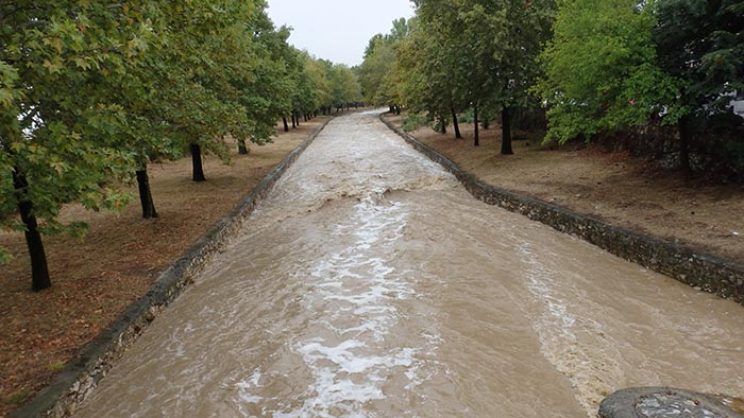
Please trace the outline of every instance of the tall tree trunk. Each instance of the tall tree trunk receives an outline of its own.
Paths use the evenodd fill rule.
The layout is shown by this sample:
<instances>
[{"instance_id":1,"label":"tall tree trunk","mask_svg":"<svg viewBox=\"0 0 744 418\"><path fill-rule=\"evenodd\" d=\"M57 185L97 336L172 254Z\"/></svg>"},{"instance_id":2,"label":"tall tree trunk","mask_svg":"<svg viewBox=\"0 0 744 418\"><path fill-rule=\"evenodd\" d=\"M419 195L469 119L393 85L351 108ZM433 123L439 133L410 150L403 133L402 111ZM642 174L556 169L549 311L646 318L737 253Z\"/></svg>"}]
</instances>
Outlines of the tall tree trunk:
<instances>
[{"instance_id":1,"label":"tall tree trunk","mask_svg":"<svg viewBox=\"0 0 744 418\"><path fill-rule=\"evenodd\" d=\"M691 176L692 172L689 149L691 137L690 126L689 121L687 117L684 117L679 120L678 125L680 140L680 167L685 177Z\"/></svg>"},{"instance_id":2,"label":"tall tree trunk","mask_svg":"<svg viewBox=\"0 0 744 418\"><path fill-rule=\"evenodd\" d=\"M474 104L473 108L474 114L474 145L475 147L479 147L479 123L478 112L478 108L477 104Z\"/></svg>"},{"instance_id":3,"label":"tall tree trunk","mask_svg":"<svg viewBox=\"0 0 744 418\"><path fill-rule=\"evenodd\" d=\"M485 117L482 121L482 127L484 130L488 130L490 127L490 119L489 117Z\"/></svg>"},{"instance_id":4,"label":"tall tree trunk","mask_svg":"<svg viewBox=\"0 0 744 418\"><path fill-rule=\"evenodd\" d=\"M13 173L13 182L17 197L16 199L21 219L25 227L25 235L32 268L32 291L37 292L51 287L51 281L48 269L47 260L41 235L38 228L37 220L33 212L33 204L26 194L28 187L28 183L26 177L18 168L14 168Z\"/></svg>"},{"instance_id":5,"label":"tall tree trunk","mask_svg":"<svg viewBox=\"0 0 744 418\"><path fill-rule=\"evenodd\" d=\"M238 139L238 151L240 155L247 155L250 153L249 152L248 148L244 139L240 139L239 141Z\"/></svg>"},{"instance_id":6,"label":"tall tree trunk","mask_svg":"<svg viewBox=\"0 0 744 418\"><path fill-rule=\"evenodd\" d=\"M442 134L446 134L447 132L447 122L445 118L445 117L440 115L439 119L440 127L440 133Z\"/></svg>"},{"instance_id":7,"label":"tall tree trunk","mask_svg":"<svg viewBox=\"0 0 744 418\"><path fill-rule=\"evenodd\" d=\"M511 124L511 108L505 105L502 109L502 138L501 155L512 155L513 153L512 145Z\"/></svg>"},{"instance_id":8,"label":"tall tree trunk","mask_svg":"<svg viewBox=\"0 0 744 418\"><path fill-rule=\"evenodd\" d=\"M291 120L292 128L296 128L297 126L295 115L296 114L292 113L291 118Z\"/></svg>"},{"instance_id":9,"label":"tall tree trunk","mask_svg":"<svg viewBox=\"0 0 744 418\"><path fill-rule=\"evenodd\" d=\"M201 154L201 149L200 145L196 144L191 144L191 149L193 172L193 181L197 182L201 182L206 181L205 175L204 175L202 159Z\"/></svg>"},{"instance_id":10,"label":"tall tree trunk","mask_svg":"<svg viewBox=\"0 0 744 418\"><path fill-rule=\"evenodd\" d=\"M139 194L142 210L142 216L146 219L157 218L158 215L154 205L154 201L152 196L146 164L144 164L141 169L136 171L136 177L138 185Z\"/></svg>"},{"instance_id":11,"label":"tall tree trunk","mask_svg":"<svg viewBox=\"0 0 744 418\"><path fill-rule=\"evenodd\" d=\"M288 132L289 130L288 122L286 117L283 117L282 119L284 128L284 132Z\"/></svg>"},{"instance_id":12,"label":"tall tree trunk","mask_svg":"<svg viewBox=\"0 0 744 418\"><path fill-rule=\"evenodd\" d=\"M453 121L453 126L455 133L455 138L458 139L462 139L462 136L459 128L459 124L457 116L457 114L454 108L451 108L451 110Z\"/></svg>"},{"instance_id":13,"label":"tall tree trunk","mask_svg":"<svg viewBox=\"0 0 744 418\"><path fill-rule=\"evenodd\" d=\"M401 113L401 107L398 105L396 105L396 115L400 115Z\"/></svg>"}]
</instances>

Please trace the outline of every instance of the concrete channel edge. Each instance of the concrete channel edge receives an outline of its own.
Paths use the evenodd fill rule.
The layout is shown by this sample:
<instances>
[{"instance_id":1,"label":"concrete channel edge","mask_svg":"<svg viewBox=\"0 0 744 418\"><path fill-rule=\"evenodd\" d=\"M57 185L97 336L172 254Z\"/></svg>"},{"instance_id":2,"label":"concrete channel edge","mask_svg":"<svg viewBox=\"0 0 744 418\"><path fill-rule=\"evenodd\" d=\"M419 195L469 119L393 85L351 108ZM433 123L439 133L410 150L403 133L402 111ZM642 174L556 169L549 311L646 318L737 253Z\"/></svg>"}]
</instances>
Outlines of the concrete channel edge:
<instances>
[{"instance_id":1,"label":"concrete channel edge","mask_svg":"<svg viewBox=\"0 0 744 418\"><path fill-rule=\"evenodd\" d=\"M259 202L265 198L286 171L319 135L333 118L319 126L312 134L293 150L264 177L241 203L217 223L166 270L158 278L147 293L129 306L113 324L83 348L76 358L69 362L52 383L41 391L25 405L9 415L13 418L31 418L44 417L59 418L71 416L77 408L92 392L100 381L141 334L148 325L193 282L194 277L201 272L209 261L224 248L229 239L240 229L244 220L252 213Z\"/></svg>"},{"instance_id":2,"label":"concrete channel edge","mask_svg":"<svg viewBox=\"0 0 744 418\"><path fill-rule=\"evenodd\" d=\"M389 128L400 136L415 149L442 166L456 177L474 197L488 204L501 207L547 225L559 231L573 235L622 258L678 280L700 290L708 292L744 305L744 267L741 263L704 253L692 248L652 236L609 224L594 217L583 214L531 197L516 193L485 183L472 174L463 170L454 162L434 149L401 130L384 118L384 113L379 118Z\"/></svg>"}]
</instances>

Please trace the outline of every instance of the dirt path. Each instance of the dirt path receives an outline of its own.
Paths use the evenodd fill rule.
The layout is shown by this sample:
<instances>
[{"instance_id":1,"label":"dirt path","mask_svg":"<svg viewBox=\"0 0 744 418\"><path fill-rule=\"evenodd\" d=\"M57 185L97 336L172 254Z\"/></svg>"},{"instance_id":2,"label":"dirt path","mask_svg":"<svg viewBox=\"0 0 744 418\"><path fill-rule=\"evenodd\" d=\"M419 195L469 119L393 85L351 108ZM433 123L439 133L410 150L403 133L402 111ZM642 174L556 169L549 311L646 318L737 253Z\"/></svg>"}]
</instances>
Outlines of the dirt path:
<instances>
[{"instance_id":1,"label":"dirt path","mask_svg":"<svg viewBox=\"0 0 744 418\"><path fill-rule=\"evenodd\" d=\"M136 200L122 213L92 213L74 205L64 208L62 218L68 221L87 221L90 225L90 233L82 241L63 236L44 237L53 281L53 288L40 294L33 294L29 291L31 280L24 239L21 234L0 233L0 245L10 249L15 258L11 264L0 267L0 416L18 405L48 383L81 346L92 339L132 302L147 292L157 275L194 243L213 225L237 205L269 171L326 120L319 118L287 133L278 130L274 143L264 146L253 146L249 156L239 156L234 149L233 165L226 166L214 157L205 157L205 171L209 181L199 184L191 181L191 159L151 165L150 172L153 194L160 218L152 221L142 221L139 207Z\"/></svg>"},{"instance_id":2,"label":"dirt path","mask_svg":"<svg viewBox=\"0 0 744 418\"><path fill-rule=\"evenodd\" d=\"M245 223L243 231L168 310L159 316L104 380L79 413L79 417L177 416L346 417L373 416L595 417L598 402L613 390L634 385L673 385L705 392L744 393L744 378L738 370L744 361L744 317L741 306L694 290L674 280L650 272L546 226L473 199L451 175L407 145L370 113L336 118L279 181L271 194Z\"/></svg>"},{"instance_id":3,"label":"dirt path","mask_svg":"<svg viewBox=\"0 0 744 418\"><path fill-rule=\"evenodd\" d=\"M729 185L711 186L700 181L687 183L678 174L663 172L625 154L607 154L596 148L557 151L543 150L533 141L516 141L514 156L499 156L501 136L498 125L482 132L481 147L475 148L472 144L472 124L463 124L462 130L465 140L455 140L453 134L442 135L425 126L411 133L416 138L446 155L462 168L488 183L507 189L530 195L586 214L590 214L614 224L645 232L673 241L678 241L717 255L744 262L744 186ZM390 118L397 126L401 126L404 116Z\"/></svg>"}]
</instances>

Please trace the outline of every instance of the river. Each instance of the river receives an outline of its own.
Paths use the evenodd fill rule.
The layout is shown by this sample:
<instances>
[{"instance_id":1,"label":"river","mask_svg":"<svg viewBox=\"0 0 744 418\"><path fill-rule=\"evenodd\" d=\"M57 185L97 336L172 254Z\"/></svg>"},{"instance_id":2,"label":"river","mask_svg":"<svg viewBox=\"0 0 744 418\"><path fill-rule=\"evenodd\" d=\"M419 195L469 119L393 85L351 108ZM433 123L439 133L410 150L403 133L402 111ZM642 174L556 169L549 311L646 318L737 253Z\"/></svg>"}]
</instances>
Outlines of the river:
<instances>
[{"instance_id":1,"label":"river","mask_svg":"<svg viewBox=\"0 0 744 418\"><path fill-rule=\"evenodd\" d=\"M79 417L564 417L595 417L599 402L612 391L630 386L667 385L711 393L744 395L744 311L739 305L698 291L524 217L477 201L448 172L418 153L382 124L374 111L335 118L289 170L229 244L176 302L155 320L77 413Z\"/></svg>"}]
</instances>

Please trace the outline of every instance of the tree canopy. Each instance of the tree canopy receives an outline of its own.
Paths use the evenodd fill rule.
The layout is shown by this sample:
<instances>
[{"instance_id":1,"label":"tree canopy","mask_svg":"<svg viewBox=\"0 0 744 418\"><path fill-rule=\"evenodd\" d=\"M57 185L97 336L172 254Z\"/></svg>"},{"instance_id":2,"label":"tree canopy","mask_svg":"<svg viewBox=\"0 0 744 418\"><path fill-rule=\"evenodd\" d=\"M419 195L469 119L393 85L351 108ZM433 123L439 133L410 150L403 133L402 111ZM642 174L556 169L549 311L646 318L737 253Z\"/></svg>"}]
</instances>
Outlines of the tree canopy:
<instances>
[{"instance_id":1,"label":"tree canopy","mask_svg":"<svg viewBox=\"0 0 744 418\"><path fill-rule=\"evenodd\" d=\"M515 0L415 0L416 16L408 25L403 37L397 39L393 49L387 41L403 31L397 30L401 23L395 23L390 35L372 38L363 66L365 91L396 91L397 95L377 95L389 100L391 96L404 103L414 111L427 113L429 117L438 119L440 126L444 131L448 115L457 123L457 113L472 108L476 120L480 109L488 117L498 111L502 111L502 119L507 127L511 117L510 108L526 105L528 90L538 72L535 58L550 32L553 2L549 0L526 2ZM510 130L505 130L505 142L504 153L511 153ZM394 51L397 55L397 62L388 58ZM477 125L474 144L479 145ZM391 82L398 84L397 88L389 86Z\"/></svg>"},{"instance_id":2,"label":"tree canopy","mask_svg":"<svg viewBox=\"0 0 744 418\"><path fill-rule=\"evenodd\" d=\"M676 95L676 87L674 79L664 74L656 64L656 50L651 41L655 18L648 8L637 10L635 0L610 0L599 3L586 0L566 0L561 3L555 23L555 35L539 58L544 65L544 76L536 86L536 90L548 105L549 131L548 138L564 142L579 136L589 139L599 132L647 123L650 114L672 104Z\"/></svg>"},{"instance_id":3,"label":"tree canopy","mask_svg":"<svg viewBox=\"0 0 744 418\"><path fill-rule=\"evenodd\" d=\"M478 146L480 116L486 128L491 117L501 111L501 154L511 154L511 119L518 112L546 112L548 124L546 140L562 143L579 138L589 142L596 136L655 126L677 129L680 166L690 172L690 142L696 142L698 151L707 152L705 143L720 147L720 141L710 139L711 127L735 132L743 121L732 113L731 100L744 90L744 0L604 0L413 0L417 14L404 25L396 20L390 33L375 35L370 41L359 73L366 99L378 104L396 103L407 107L413 114L425 114L444 133L449 119L455 125L455 136L459 138L458 115L470 109L474 122L474 144ZM732 146L744 162L744 143L734 141Z\"/></svg>"}]
</instances>

